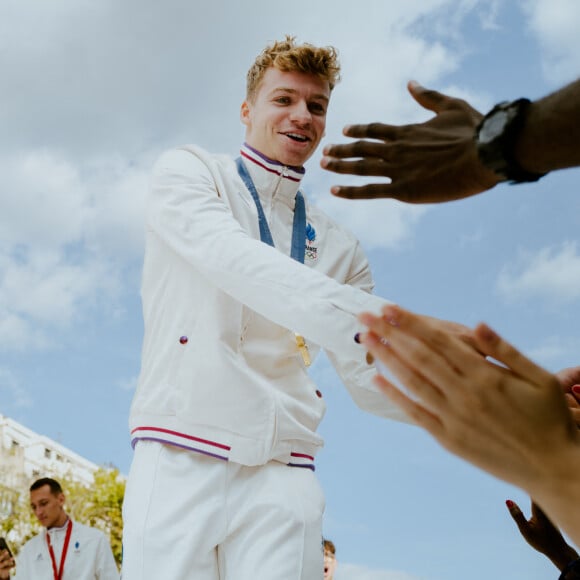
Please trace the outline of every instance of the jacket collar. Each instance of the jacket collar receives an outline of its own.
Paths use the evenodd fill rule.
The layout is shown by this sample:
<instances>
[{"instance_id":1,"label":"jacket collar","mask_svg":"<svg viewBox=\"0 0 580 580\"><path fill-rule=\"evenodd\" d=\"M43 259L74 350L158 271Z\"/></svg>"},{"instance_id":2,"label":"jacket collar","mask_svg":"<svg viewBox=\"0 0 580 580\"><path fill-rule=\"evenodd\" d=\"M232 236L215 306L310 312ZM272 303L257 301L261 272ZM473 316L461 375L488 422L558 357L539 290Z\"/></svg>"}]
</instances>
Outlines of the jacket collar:
<instances>
[{"instance_id":1,"label":"jacket collar","mask_svg":"<svg viewBox=\"0 0 580 580\"><path fill-rule=\"evenodd\" d=\"M295 196L299 188L302 179L305 173L305 169L301 167L286 166L267 157L244 142L241 148L240 153L248 170L260 197L264 199L269 199L275 197L280 197L286 200L293 205Z\"/></svg>"}]
</instances>

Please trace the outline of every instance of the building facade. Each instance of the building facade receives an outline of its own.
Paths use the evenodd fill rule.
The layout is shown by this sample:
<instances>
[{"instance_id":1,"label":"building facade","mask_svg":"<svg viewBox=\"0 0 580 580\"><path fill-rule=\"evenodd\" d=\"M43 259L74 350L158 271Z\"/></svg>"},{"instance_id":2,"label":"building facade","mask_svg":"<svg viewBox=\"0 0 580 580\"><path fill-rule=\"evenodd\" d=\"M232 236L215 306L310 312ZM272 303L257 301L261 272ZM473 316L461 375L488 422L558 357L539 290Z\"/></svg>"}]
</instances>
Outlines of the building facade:
<instances>
[{"instance_id":1,"label":"building facade","mask_svg":"<svg viewBox=\"0 0 580 580\"><path fill-rule=\"evenodd\" d=\"M93 475L98 466L55 441L43 435L38 434L17 422L0 414L0 517L10 515L11 509L21 493L27 493L31 483L40 477L68 478L88 486L93 482Z\"/></svg>"}]
</instances>

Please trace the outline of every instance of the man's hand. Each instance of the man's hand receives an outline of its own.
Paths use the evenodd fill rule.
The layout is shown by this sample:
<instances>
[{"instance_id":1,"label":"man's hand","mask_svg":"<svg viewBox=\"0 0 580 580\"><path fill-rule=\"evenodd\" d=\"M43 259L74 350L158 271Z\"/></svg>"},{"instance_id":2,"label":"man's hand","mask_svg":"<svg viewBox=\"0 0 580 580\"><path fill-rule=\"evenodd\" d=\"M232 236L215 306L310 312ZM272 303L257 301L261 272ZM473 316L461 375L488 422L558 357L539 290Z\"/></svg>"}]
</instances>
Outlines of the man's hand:
<instances>
[{"instance_id":1,"label":"man's hand","mask_svg":"<svg viewBox=\"0 0 580 580\"><path fill-rule=\"evenodd\" d=\"M506 504L511 515L517 525L522 536L531 547L548 557L561 572L566 565L578 558L578 553L570 546L567 543L559 531L535 502L531 501L531 518L527 520L516 503L508 499Z\"/></svg>"},{"instance_id":2,"label":"man's hand","mask_svg":"<svg viewBox=\"0 0 580 580\"><path fill-rule=\"evenodd\" d=\"M335 186L331 190L335 196L354 199L392 198L411 203L428 203L454 200L477 194L493 187L499 182L498 176L480 163L474 139L475 130L483 116L465 101L426 89L412 81L407 86L411 95L421 106L435 113L435 117L424 123L399 126L378 123L346 126L343 132L346 136L361 139L352 143L326 146L321 164L323 168L338 173L365 176L380 176L390 178L392 183L378 183L359 186Z\"/></svg>"},{"instance_id":3,"label":"man's hand","mask_svg":"<svg viewBox=\"0 0 580 580\"><path fill-rule=\"evenodd\" d=\"M0 580L6 580L10 578L10 570L14 567L15 563L13 559L7 550L2 550L0 553Z\"/></svg>"}]
</instances>

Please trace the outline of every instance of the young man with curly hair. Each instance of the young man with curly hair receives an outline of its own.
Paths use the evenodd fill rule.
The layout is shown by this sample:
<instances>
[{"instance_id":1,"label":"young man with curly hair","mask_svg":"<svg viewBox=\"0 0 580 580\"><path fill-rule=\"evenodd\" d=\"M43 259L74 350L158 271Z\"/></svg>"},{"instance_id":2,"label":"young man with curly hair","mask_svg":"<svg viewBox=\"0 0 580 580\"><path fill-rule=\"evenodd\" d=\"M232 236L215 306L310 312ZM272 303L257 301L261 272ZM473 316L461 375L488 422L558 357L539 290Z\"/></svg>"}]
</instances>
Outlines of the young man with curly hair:
<instances>
[{"instance_id":1,"label":"young man with curly hair","mask_svg":"<svg viewBox=\"0 0 580 580\"><path fill-rule=\"evenodd\" d=\"M124 510L124 580L309 580L322 579L323 561L321 522L325 500L314 473L314 458L323 441L316 431L326 409L322 394L306 372L320 348L324 348L359 407L384 416L397 415L370 382L375 372L353 337L360 329L356 314L364 310L379 311L384 301L370 295L373 284L368 263L355 237L305 200L299 191L305 164L323 138L330 95L340 75L335 48L320 48L288 38L265 48L247 74L247 95L240 108L246 135L238 159L210 154L196 146L187 146L164 153L155 165L147 207L147 232L142 291L145 328L142 369L131 411L130 424L135 453L128 482Z\"/></svg>"}]
</instances>

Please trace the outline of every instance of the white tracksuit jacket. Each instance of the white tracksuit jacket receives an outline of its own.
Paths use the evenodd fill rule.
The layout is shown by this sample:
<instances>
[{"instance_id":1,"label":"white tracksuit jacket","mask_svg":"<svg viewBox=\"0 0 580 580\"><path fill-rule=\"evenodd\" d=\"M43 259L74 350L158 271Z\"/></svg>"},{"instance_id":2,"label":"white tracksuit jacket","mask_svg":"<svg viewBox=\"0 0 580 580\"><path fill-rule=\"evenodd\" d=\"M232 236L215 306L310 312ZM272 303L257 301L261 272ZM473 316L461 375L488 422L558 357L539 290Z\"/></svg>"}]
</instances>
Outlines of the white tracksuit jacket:
<instances>
[{"instance_id":1,"label":"white tracksuit jacket","mask_svg":"<svg viewBox=\"0 0 580 580\"><path fill-rule=\"evenodd\" d=\"M355 402L363 409L382 416L405 419L371 383L375 368L366 364L364 348L353 341L354 334L362 329L355 317L363 310L378 312L385 301L369 294L373 285L368 263L355 237L307 202L307 221L314 229L314 240L306 240L305 265L290 259L294 198L304 171L282 166L245 145L240 152L259 193L276 249L260 241L256 206L230 157L211 155L194 146L168 151L155 164L146 212L146 245L142 289L145 328L141 374L129 417L133 444L140 439L160 441L250 466L263 464L271 460L311 467L322 441L316 430L325 412L325 403L306 370L295 340L295 331L306 338L312 359L324 347Z\"/></svg>"},{"instance_id":2,"label":"white tracksuit jacket","mask_svg":"<svg viewBox=\"0 0 580 580\"><path fill-rule=\"evenodd\" d=\"M64 565L63 580L119 580L119 573L107 538L101 531L84 525L74 521L68 549ZM66 525L60 528L53 528L43 531L29 540L23 547L17 558L16 575L15 580L54 580L53 568L46 541L46 533L50 534L56 562L59 568L66 532Z\"/></svg>"}]
</instances>

